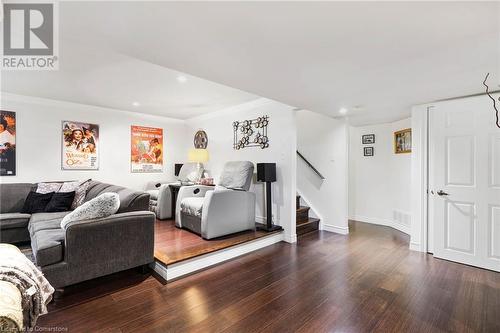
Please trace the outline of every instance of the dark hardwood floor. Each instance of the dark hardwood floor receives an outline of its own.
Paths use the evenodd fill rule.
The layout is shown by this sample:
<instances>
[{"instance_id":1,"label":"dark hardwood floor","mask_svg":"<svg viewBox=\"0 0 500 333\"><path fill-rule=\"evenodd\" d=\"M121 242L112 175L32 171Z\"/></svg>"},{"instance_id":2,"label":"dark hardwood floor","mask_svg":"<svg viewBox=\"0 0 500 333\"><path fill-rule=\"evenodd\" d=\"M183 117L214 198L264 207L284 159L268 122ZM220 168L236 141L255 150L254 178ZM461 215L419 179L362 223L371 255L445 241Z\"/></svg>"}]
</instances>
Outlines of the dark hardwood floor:
<instances>
[{"instance_id":1,"label":"dark hardwood floor","mask_svg":"<svg viewBox=\"0 0 500 333\"><path fill-rule=\"evenodd\" d=\"M205 240L198 235L186 230L175 228L175 220L156 220L155 225L155 258L165 264L171 264L212 252L223 249L270 235L275 232L270 233L262 231L253 231L249 230L209 240Z\"/></svg>"},{"instance_id":2,"label":"dark hardwood floor","mask_svg":"<svg viewBox=\"0 0 500 333\"><path fill-rule=\"evenodd\" d=\"M71 332L345 332L500 332L500 274L494 272L436 259L429 255L408 251L408 236L389 228L351 221L349 237L321 231L302 235L296 245L280 243L201 272L167 284L152 276L143 276L135 271L129 271L82 284L68 289L64 297L51 305L49 314L38 319L40 327L66 327Z\"/></svg>"}]
</instances>

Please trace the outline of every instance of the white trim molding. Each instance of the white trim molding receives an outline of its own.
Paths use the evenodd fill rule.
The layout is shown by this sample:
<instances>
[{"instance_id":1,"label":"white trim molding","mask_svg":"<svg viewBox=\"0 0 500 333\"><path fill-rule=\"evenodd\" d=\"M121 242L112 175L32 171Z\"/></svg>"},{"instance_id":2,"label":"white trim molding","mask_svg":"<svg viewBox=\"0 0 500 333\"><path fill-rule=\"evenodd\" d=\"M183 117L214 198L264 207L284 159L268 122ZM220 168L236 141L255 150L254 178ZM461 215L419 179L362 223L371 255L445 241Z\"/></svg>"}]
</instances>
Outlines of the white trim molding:
<instances>
[{"instance_id":1,"label":"white trim molding","mask_svg":"<svg viewBox=\"0 0 500 333\"><path fill-rule=\"evenodd\" d=\"M410 242L409 249L413 251L422 252L426 252L422 250L421 245L422 244L418 243Z\"/></svg>"},{"instance_id":2,"label":"white trim molding","mask_svg":"<svg viewBox=\"0 0 500 333\"><path fill-rule=\"evenodd\" d=\"M428 243L427 230L427 226L428 220L427 211L428 163L428 137L429 113L432 109L432 105L421 105L412 107L412 143L411 166L411 200L412 204L411 211L412 215L411 220L411 243L410 248L421 252L427 252Z\"/></svg>"},{"instance_id":3,"label":"white trim molding","mask_svg":"<svg viewBox=\"0 0 500 333\"><path fill-rule=\"evenodd\" d=\"M337 233L340 234L345 235L349 234L349 228L347 227L342 227L331 225L326 224L322 224L322 230L329 232Z\"/></svg>"},{"instance_id":4,"label":"white trim molding","mask_svg":"<svg viewBox=\"0 0 500 333\"><path fill-rule=\"evenodd\" d=\"M223 249L197 257L169 265L166 265L156 260L151 266L154 271L167 281L170 281L181 277L204 269L254 251L279 242L284 241L284 233L282 232L267 236L229 248Z\"/></svg>"}]
</instances>

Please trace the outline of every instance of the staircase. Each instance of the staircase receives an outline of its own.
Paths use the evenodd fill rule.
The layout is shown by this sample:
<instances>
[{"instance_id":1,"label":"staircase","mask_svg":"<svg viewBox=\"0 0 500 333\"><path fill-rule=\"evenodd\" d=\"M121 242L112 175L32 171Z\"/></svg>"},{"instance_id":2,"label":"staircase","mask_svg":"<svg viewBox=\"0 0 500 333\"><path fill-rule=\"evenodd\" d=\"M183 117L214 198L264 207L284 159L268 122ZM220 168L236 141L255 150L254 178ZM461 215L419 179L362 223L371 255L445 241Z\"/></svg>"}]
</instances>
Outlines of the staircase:
<instances>
[{"instance_id":1,"label":"staircase","mask_svg":"<svg viewBox=\"0 0 500 333\"><path fill-rule=\"evenodd\" d=\"M315 218L309 217L309 213L310 207L306 206L300 206L300 197L298 194L296 197L296 231L297 235L305 234L313 231L317 231L319 228L319 219Z\"/></svg>"}]
</instances>

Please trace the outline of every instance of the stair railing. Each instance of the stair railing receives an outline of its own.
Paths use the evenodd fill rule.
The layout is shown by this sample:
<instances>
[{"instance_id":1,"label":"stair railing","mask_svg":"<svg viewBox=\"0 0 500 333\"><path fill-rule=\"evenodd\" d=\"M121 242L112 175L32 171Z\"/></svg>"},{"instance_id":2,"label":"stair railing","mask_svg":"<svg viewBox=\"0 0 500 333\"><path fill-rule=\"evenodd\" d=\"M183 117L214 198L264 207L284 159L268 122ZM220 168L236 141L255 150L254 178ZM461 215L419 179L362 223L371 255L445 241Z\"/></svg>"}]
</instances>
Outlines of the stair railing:
<instances>
[{"instance_id":1,"label":"stair railing","mask_svg":"<svg viewBox=\"0 0 500 333\"><path fill-rule=\"evenodd\" d=\"M326 179L311 163L298 151L296 151L297 155L309 166L320 179L324 180Z\"/></svg>"}]
</instances>

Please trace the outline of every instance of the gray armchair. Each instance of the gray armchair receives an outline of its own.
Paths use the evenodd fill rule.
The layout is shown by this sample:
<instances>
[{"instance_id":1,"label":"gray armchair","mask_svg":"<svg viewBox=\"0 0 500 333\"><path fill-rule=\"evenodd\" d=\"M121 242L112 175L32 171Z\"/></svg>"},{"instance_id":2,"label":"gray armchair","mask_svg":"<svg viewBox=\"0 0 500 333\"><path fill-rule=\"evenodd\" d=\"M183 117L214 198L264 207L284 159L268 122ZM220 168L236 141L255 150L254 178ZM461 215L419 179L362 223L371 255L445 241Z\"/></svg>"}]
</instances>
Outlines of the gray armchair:
<instances>
[{"instance_id":1,"label":"gray armchair","mask_svg":"<svg viewBox=\"0 0 500 333\"><path fill-rule=\"evenodd\" d=\"M169 181L165 182L152 181L147 183L145 191L150 194L150 211L153 211L160 220L172 218L172 194L169 186L171 184L188 183L194 183L200 179L204 171L203 164L199 168L197 163L185 163L181 168L178 178L178 182L173 182Z\"/></svg>"},{"instance_id":2,"label":"gray armchair","mask_svg":"<svg viewBox=\"0 0 500 333\"><path fill-rule=\"evenodd\" d=\"M210 239L242 231L255 229L255 194L249 191L253 175L254 167L253 163L248 161L233 161L225 164L219 183L216 187L197 185L181 187L178 194L176 210L176 226L190 230L200 235L205 239Z\"/></svg>"}]
</instances>

